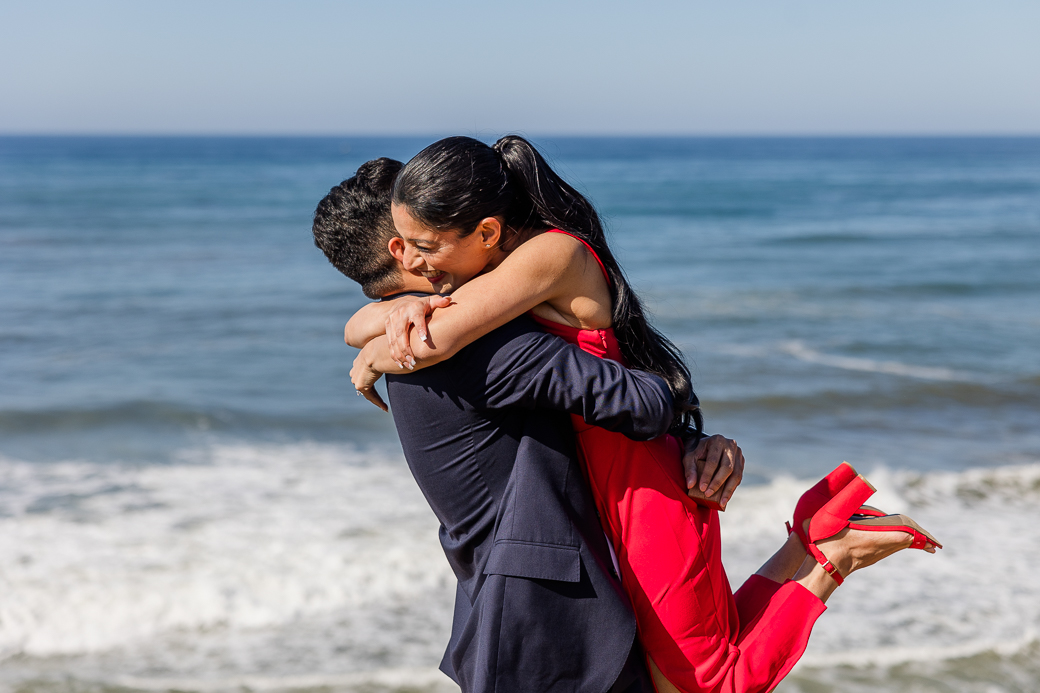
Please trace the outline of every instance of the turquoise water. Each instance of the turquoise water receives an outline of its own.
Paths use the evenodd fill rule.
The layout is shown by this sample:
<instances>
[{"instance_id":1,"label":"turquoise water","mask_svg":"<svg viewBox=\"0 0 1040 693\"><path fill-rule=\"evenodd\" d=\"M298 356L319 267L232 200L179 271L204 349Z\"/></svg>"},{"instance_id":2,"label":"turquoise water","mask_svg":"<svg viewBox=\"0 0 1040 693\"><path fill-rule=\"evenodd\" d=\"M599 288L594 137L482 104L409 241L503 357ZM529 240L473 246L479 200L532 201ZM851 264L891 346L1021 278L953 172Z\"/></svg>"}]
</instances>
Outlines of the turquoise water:
<instances>
[{"instance_id":1,"label":"turquoise water","mask_svg":"<svg viewBox=\"0 0 1040 693\"><path fill-rule=\"evenodd\" d=\"M0 577L8 597L0 601L0 679L13 687L254 688L438 688L434 667L446 638L452 584L435 541L433 521L403 466L390 418L354 398L348 376L352 353L341 343L342 324L365 299L310 243L310 215L326 191L376 155L407 159L429 142L421 138L0 138ZM748 482L723 520L730 574L735 583L765 557L800 489L844 458L868 472L893 510L910 510L948 545L941 557L900 556L836 595L801 666L780 690L1033 691L1036 683L1040 543L1017 532L1040 515L1040 139L545 139L537 141L562 174L590 196L606 220L616 252L662 328L688 353L710 430L736 437L748 456Z\"/></svg>"}]
</instances>

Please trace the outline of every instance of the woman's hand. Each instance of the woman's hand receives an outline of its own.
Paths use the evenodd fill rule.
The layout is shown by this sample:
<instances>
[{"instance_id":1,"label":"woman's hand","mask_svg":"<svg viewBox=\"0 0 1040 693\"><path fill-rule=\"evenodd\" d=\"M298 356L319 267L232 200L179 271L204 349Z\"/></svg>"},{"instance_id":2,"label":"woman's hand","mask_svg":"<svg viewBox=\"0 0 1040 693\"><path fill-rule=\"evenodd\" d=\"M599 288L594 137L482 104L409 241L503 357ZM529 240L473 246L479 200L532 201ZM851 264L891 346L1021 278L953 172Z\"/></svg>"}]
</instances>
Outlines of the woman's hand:
<instances>
[{"instance_id":1,"label":"woman's hand","mask_svg":"<svg viewBox=\"0 0 1040 693\"><path fill-rule=\"evenodd\" d=\"M372 357L372 350L365 346L354 360L350 373L351 380L357 392L383 411L388 412L388 407L375 388L375 383L383 374L374 368Z\"/></svg>"},{"instance_id":2,"label":"woman's hand","mask_svg":"<svg viewBox=\"0 0 1040 693\"><path fill-rule=\"evenodd\" d=\"M414 368L415 360L410 343L410 330L414 326L421 340L431 345L427 324L427 316L437 308L443 308L452 304L451 298L444 296L432 295L427 297L403 297L395 300L393 308L385 320L385 332L388 342L391 356L400 368Z\"/></svg>"}]
</instances>

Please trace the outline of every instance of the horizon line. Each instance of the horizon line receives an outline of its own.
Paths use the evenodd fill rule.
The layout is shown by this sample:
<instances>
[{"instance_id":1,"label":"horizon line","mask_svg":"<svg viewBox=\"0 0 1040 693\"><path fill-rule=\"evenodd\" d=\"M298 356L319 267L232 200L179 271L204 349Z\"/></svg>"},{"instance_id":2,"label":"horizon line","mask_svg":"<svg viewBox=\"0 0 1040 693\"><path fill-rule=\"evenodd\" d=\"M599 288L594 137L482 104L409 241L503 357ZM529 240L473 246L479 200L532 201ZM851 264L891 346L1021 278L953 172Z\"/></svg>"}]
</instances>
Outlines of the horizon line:
<instances>
[{"instance_id":1,"label":"horizon line","mask_svg":"<svg viewBox=\"0 0 1040 693\"><path fill-rule=\"evenodd\" d=\"M701 139L732 139L737 138L760 139L944 139L1027 139L1040 137L1040 131L1027 132L869 132L724 132L613 132L591 133L569 132L534 132L504 129L504 133L541 138L625 138L658 139L694 138ZM213 131L184 132L156 131L0 131L0 138L238 138L246 139L273 138L325 139L330 138L441 138L454 133L432 131L426 132L291 132L264 131L248 132Z\"/></svg>"}]
</instances>

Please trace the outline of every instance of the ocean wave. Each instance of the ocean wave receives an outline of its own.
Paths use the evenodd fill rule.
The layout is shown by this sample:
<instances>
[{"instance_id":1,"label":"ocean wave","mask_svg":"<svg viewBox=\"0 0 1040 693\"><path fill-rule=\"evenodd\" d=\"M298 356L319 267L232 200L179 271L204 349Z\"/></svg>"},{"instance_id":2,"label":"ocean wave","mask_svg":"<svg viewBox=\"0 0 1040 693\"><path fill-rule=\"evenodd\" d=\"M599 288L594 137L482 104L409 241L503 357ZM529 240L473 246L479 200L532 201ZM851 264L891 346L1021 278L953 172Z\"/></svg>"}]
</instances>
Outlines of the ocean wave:
<instances>
[{"instance_id":1,"label":"ocean wave","mask_svg":"<svg viewBox=\"0 0 1040 693\"><path fill-rule=\"evenodd\" d=\"M1034 646L1040 614L1040 537L1027 530L1040 522L1040 460L1025 465L920 473L886 468L862 469L878 490L870 502L886 511L906 513L935 534L945 547L933 556L920 551L904 551L851 576L828 602L828 611L817 623L803 665L812 667L863 666L894 667L907 662L945 661L990 652L1009 658ZM782 523L810 481L780 478L767 485L739 489L722 519L726 568L737 584L776 548L785 536Z\"/></svg>"},{"instance_id":2,"label":"ocean wave","mask_svg":"<svg viewBox=\"0 0 1040 693\"><path fill-rule=\"evenodd\" d=\"M211 406L164 401L131 400L90 406L0 410L0 453L24 460L55 462L65 459L72 450L80 459L95 462L177 462L178 449L232 442L280 443L305 440L396 448L396 439L392 418L364 402L348 401L346 407L315 406L313 410L292 411L278 410L279 403L257 402L257 409Z\"/></svg>"},{"instance_id":3,"label":"ocean wave","mask_svg":"<svg viewBox=\"0 0 1040 693\"><path fill-rule=\"evenodd\" d=\"M800 341L791 341L780 344L780 350L802 361L848 370L870 372L928 380L951 382L974 382L980 380L977 376L947 368L923 366L894 361L885 361L828 354L810 348Z\"/></svg>"},{"instance_id":4,"label":"ocean wave","mask_svg":"<svg viewBox=\"0 0 1040 693\"><path fill-rule=\"evenodd\" d=\"M926 366L896 361L889 361L829 354L810 347L800 340L791 340L774 344L753 346L738 344L706 344L701 347L718 353L755 358L767 357L777 354L785 354L803 362L823 365L844 370L857 371L899 376L923 380L944 382L981 383L994 382L994 377L942 367Z\"/></svg>"},{"instance_id":5,"label":"ocean wave","mask_svg":"<svg viewBox=\"0 0 1040 693\"><path fill-rule=\"evenodd\" d=\"M885 380L870 381L869 406L879 411L911 408L920 412L941 412L956 406L965 410L1009 406L1035 411L1040 400L1040 376L1032 373L1001 375L910 363L831 354L808 346L803 341L790 341L755 345L718 343L702 345L700 350L755 361L774 361L765 368L778 368L777 357L790 357L802 362L848 371L893 377ZM808 374L799 382L816 386L806 391L804 387L786 387L781 391L753 389L738 379L738 396L732 395L716 399L705 398L706 407L717 412L749 412L758 409L776 412L795 412L799 415L835 410L863 397L862 385L868 381L826 377L825 372ZM738 362L730 367L737 369L741 367ZM738 377L739 370L733 370L733 376Z\"/></svg>"},{"instance_id":6,"label":"ocean wave","mask_svg":"<svg viewBox=\"0 0 1040 693\"><path fill-rule=\"evenodd\" d=\"M220 678L208 678L116 677L106 683L131 691L197 691L201 693L222 693L226 691L301 691L326 690L365 693L390 693L396 691L414 691L418 693L443 693L458 692L458 687L436 668L408 668L378 669L360 672L336 674L317 674L293 676L263 676L255 675Z\"/></svg>"},{"instance_id":7,"label":"ocean wave","mask_svg":"<svg viewBox=\"0 0 1040 693\"><path fill-rule=\"evenodd\" d=\"M704 397L702 406L710 414L748 414L761 411L775 415L798 419L808 416L840 412L852 406L888 413L912 411L916 415L925 416L948 427L949 422L942 418L952 410L959 410L963 413L984 410L988 419L997 408L1011 408L1022 413L1025 420L1032 420L1040 402L1040 384L908 381L895 387L871 389L867 400L863 392L832 389L827 389L794 395L789 394L756 393L723 399ZM901 419L897 415L892 424L897 426Z\"/></svg>"},{"instance_id":8,"label":"ocean wave","mask_svg":"<svg viewBox=\"0 0 1040 693\"><path fill-rule=\"evenodd\" d=\"M810 246L814 247L825 244L829 245L862 244L876 242L889 242L891 238L886 235L861 232L819 232L815 233L804 233L766 239L762 241L763 245L770 246Z\"/></svg>"},{"instance_id":9,"label":"ocean wave","mask_svg":"<svg viewBox=\"0 0 1040 693\"><path fill-rule=\"evenodd\" d=\"M839 690L843 693L874 693L884 691L913 693L926 690L940 690L952 693L995 693L1009 691L1031 692L1036 690L1035 682L1040 680L1040 640L1026 638L1017 642L931 652L932 657L918 657L908 661L865 659L857 663L836 661L809 664L806 657L776 689L777 693L810 693L823 690Z\"/></svg>"},{"instance_id":10,"label":"ocean wave","mask_svg":"<svg viewBox=\"0 0 1040 693\"><path fill-rule=\"evenodd\" d=\"M978 640L953 645L935 646L925 644L897 647L866 648L857 650L809 655L800 661L800 666L817 668L846 666L855 667L881 667L890 668L909 663L940 662L966 659L983 655L990 655L1008 660L1018 655L1031 653L1040 643L1035 629L1029 627L1021 637L1009 641Z\"/></svg>"},{"instance_id":11,"label":"ocean wave","mask_svg":"<svg viewBox=\"0 0 1040 693\"><path fill-rule=\"evenodd\" d=\"M437 524L399 455L342 445L301 443L218 445L183 450L172 464L144 466L76 461L42 464L0 458L0 651L3 677L35 680L60 666L113 687L146 690L294 690L319 687L347 690L439 689L433 670L446 644L455 583L436 539ZM990 651L1005 659L1029 655L1040 619L1040 538L1026 530L1040 523L1040 459L1014 466L920 473L882 467L863 469L878 490L872 502L885 510L909 513L946 545L936 556L908 550L854 575L831 598L793 680L821 680L840 667L879 667L893 671L907 662L950 662ZM767 484L742 486L721 518L726 569L735 587L785 540L784 524L800 494L814 480L780 477Z\"/></svg>"},{"instance_id":12,"label":"ocean wave","mask_svg":"<svg viewBox=\"0 0 1040 693\"><path fill-rule=\"evenodd\" d=\"M183 452L180 464L137 467L73 461L42 465L10 460L0 460L0 578L6 598L0 602L0 656L69 656L104 652L187 633L267 631L353 611L400 609L417 602L449 613L453 582L436 539L437 523L402 462L340 446L297 444L293 445L225 445Z\"/></svg>"},{"instance_id":13,"label":"ocean wave","mask_svg":"<svg viewBox=\"0 0 1040 693\"><path fill-rule=\"evenodd\" d=\"M0 410L0 432L10 434L30 434L69 431L80 431L113 426L130 426L138 428L213 431L241 429L259 429L274 426L313 426L328 422L316 417L285 417L225 408L188 406L166 401L134 401L108 403L90 407L34 409L20 410L12 409Z\"/></svg>"},{"instance_id":14,"label":"ocean wave","mask_svg":"<svg viewBox=\"0 0 1040 693\"><path fill-rule=\"evenodd\" d=\"M335 674L308 674L287 676L275 674L262 674L219 676L130 676L103 672L43 675L27 679L0 676L0 687L6 682L11 682L10 689L28 693L124 693L166 691L190 691L200 693L240 693L244 691L261 691L269 693L282 693L324 691L331 693L458 693L459 688L445 675L434 667L401 667Z\"/></svg>"}]
</instances>

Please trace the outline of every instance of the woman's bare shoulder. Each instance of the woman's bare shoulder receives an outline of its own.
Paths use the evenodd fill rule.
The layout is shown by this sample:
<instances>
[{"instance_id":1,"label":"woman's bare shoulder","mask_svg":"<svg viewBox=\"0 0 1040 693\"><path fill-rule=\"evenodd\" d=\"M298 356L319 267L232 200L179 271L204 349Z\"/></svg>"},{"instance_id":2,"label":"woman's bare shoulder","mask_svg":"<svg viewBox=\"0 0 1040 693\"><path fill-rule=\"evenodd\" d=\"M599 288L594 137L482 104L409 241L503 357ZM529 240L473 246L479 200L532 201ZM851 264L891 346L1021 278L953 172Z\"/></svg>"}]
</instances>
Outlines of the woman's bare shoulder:
<instances>
[{"instance_id":1,"label":"woman's bare shoulder","mask_svg":"<svg viewBox=\"0 0 1040 693\"><path fill-rule=\"evenodd\" d=\"M527 265L529 273L541 275L542 281L550 283L553 288L547 293L544 303L534 308L535 314L546 319L581 328L598 329L611 326L611 301L608 283L592 252L577 238L563 233L543 233L531 239L514 251L514 255L523 249L524 253L519 260Z\"/></svg>"},{"instance_id":2,"label":"woman's bare shoulder","mask_svg":"<svg viewBox=\"0 0 1040 693\"><path fill-rule=\"evenodd\" d=\"M540 271L547 272L557 271L562 273L573 268L575 262L588 256L588 250L581 241L569 235L561 233L541 233L529 239L513 250L503 263L511 261L520 263L536 265Z\"/></svg>"}]
</instances>

